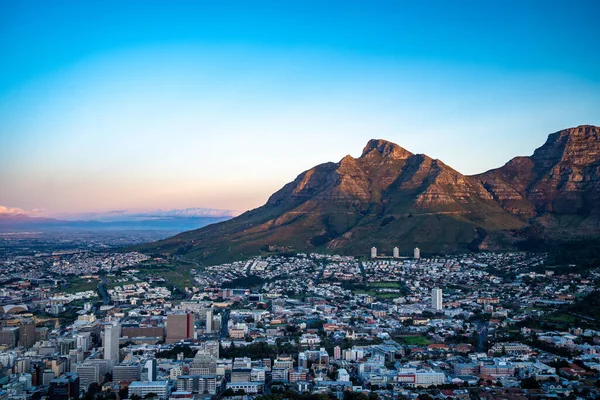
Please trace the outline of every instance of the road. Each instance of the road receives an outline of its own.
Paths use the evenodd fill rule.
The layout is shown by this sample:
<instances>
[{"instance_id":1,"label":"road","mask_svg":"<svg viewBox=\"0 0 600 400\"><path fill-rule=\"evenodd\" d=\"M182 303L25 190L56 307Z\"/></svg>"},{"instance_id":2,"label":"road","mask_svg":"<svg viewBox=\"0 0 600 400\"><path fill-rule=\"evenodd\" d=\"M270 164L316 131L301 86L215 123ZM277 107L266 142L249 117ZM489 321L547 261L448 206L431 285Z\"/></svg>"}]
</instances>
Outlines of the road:
<instances>
[{"instance_id":1,"label":"road","mask_svg":"<svg viewBox=\"0 0 600 400\"><path fill-rule=\"evenodd\" d=\"M108 295L106 287L107 281L106 277L103 274L99 277L101 278L101 282L97 285L97 290L101 298L104 305L106 305L110 304L110 296Z\"/></svg>"}]
</instances>

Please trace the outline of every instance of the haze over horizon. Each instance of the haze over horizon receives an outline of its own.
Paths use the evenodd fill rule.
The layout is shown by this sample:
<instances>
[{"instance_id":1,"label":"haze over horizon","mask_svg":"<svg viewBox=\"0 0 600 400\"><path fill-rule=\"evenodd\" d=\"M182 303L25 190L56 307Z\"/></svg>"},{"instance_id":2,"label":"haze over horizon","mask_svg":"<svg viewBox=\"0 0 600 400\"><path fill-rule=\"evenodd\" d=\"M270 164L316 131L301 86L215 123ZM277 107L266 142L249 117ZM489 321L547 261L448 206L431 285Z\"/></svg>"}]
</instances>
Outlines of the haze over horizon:
<instances>
[{"instance_id":1,"label":"haze over horizon","mask_svg":"<svg viewBox=\"0 0 600 400\"><path fill-rule=\"evenodd\" d=\"M427 154L468 175L499 167L515 156L532 154L553 131L584 124L600 125L600 54L597 50L600 28L596 20L600 6L595 1L555 2L538 1L491 3L464 1L460 7L444 1L404 4L396 2L268 2L203 4L198 2L51 2L36 2L0 4L0 49L5 61L0 66L0 214L19 209L43 215L81 214L117 210L143 211L200 208L244 211L262 205L269 195L303 171L326 161L338 161L347 154L357 157L370 138L383 138L414 152Z\"/></svg>"}]
</instances>

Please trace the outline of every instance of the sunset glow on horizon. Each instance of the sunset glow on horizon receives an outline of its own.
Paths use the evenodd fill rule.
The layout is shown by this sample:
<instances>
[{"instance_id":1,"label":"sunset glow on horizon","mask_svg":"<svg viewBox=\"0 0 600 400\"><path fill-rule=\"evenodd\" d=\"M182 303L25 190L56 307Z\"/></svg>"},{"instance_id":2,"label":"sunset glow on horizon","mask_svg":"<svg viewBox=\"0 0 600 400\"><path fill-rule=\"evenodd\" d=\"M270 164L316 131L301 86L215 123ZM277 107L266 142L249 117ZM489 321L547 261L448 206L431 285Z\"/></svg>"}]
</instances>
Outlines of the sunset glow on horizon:
<instances>
[{"instance_id":1,"label":"sunset glow on horizon","mask_svg":"<svg viewBox=\"0 0 600 400\"><path fill-rule=\"evenodd\" d=\"M443 1L418 3L390 2L235 2L210 4L199 2L33 2L4 2L0 7L0 132L0 211L19 209L41 215L128 210L184 209L192 207L244 211L262 205L270 195L303 171L323 162L338 161L347 154L357 157L370 138L382 138L396 143L414 153L425 153L468 175L501 166L515 155L529 155L554 131L583 124L600 125L600 53L592 50L600 37L597 2L460 2L461 6Z\"/></svg>"}]
</instances>

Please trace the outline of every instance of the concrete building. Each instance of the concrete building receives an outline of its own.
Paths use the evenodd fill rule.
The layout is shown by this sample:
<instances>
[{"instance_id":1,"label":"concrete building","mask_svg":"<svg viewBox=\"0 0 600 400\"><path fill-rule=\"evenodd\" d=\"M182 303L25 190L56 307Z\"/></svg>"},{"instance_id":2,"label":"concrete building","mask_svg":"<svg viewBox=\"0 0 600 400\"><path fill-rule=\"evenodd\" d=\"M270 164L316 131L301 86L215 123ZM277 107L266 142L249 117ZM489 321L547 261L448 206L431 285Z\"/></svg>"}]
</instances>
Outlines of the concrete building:
<instances>
[{"instance_id":1,"label":"concrete building","mask_svg":"<svg viewBox=\"0 0 600 400\"><path fill-rule=\"evenodd\" d=\"M222 389L223 378L219 378L215 375L182 375L177 378L177 391L189 391L194 393L207 394L215 394Z\"/></svg>"},{"instance_id":2,"label":"concrete building","mask_svg":"<svg viewBox=\"0 0 600 400\"><path fill-rule=\"evenodd\" d=\"M5 327L0 330L0 344L9 347L7 348L12 348L16 347L19 341L19 331L20 333L19 327Z\"/></svg>"},{"instance_id":3,"label":"concrete building","mask_svg":"<svg viewBox=\"0 0 600 400\"><path fill-rule=\"evenodd\" d=\"M334 349L334 359L336 360L340 360L341 358L341 350L340 346L335 346Z\"/></svg>"},{"instance_id":4,"label":"concrete building","mask_svg":"<svg viewBox=\"0 0 600 400\"><path fill-rule=\"evenodd\" d=\"M113 381L122 382L130 382L139 381L141 378L141 367L139 363L132 363L134 364L115 365L113 368Z\"/></svg>"},{"instance_id":5,"label":"concrete building","mask_svg":"<svg viewBox=\"0 0 600 400\"><path fill-rule=\"evenodd\" d=\"M208 333L212 333L213 317L213 311L212 309L208 309L206 312L206 327L205 332Z\"/></svg>"},{"instance_id":6,"label":"concrete building","mask_svg":"<svg viewBox=\"0 0 600 400\"><path fill-rule=\"evenodd\" d=\"M152 382L157 380L157 363L156 359L150 359L145 362L143 367L142 370L141 376L141 380L146 381Z\"/></svg>"},{"instance_id":7,"label":"concrete building","mask_svg":"<svg viewBox=\"0 0 600 400\"><path fill-rule=\"evenodd\" d=\"M86 391L91 383L100 383L100 370L99 365L95 364L85 363L77 366L76 368L76 372L79 377L80 381L80 388Z\"/></svg>"},{"instance_id":8,"label":"concrete building","mask_svg":"<svg viewBox=\"0 0 600 400\"><path fill-rule=\"evenodd\" d=\"M186 313L184 314L170 314L167 318L167 336L166 343L175 343L184 340L191 340L195 339L195 313Z\"/></svg>"},{"instance_id":9,"label":"concrete building","mask_svg":"<svg viewBox=\"0 0 600 400\"><path fill-rule=\"evenodd\" d=\"M350 376L346 369L342 368L338 370L338 381L345 382L349 382L350 380Z\"/></svg>"},{"instance_id":10,"label":"concrete building","mask_svg":"<svg viewBox=\"0 0 600 400\"><path fill-rule=\"evenodd\" d=\"M36 336L35 331L36 325L33 320L27 320L20 324L19 340L19 344L27 349L31 348L35 344L36 340Z\"/></svg>"},{"instance_id":11,"label":"concrete building","mask_svg":"<svg viewBox=\"0 0 600 400\"><path fill-rule=\"evenodd\" d=\"M431 293L432 303L432 308L437 311L441 311L443 307L442 298L442 289L437 288L433 288Z\"/></svg>"},{"instance_id":12,"label":"concrete building","mask_svg":"<svg viewBox=\"0 0 600 400\"><path fill-rule=\"evenodd\" d=\"M131 383L128 388L128 394L130 399L134 394L143 398L148 394L153 393L157 396L159 400L167 400L170 394L169 381L159 381L149 382L137 381Z\"/></svg>"},{"instance_id":13,"label":"concrete building","mask_svg":"<svg viewBox=\"0 0 600 400\"><path fill-rule=\"evenodd\" d=\"M376 258L377 256L377 249L376 247L372 247L371 250L371 258Z\"/></svg>"},{"instance_id":14,"label":"concrete building","mask_svg":"<svg viewBox=\"0 0 600 400\"><path fill-rule=\"evenodd\" d=\"M393 256L394 258L398 258L400 257L399 253L399 249L398 247L394 247L393 250Z\"/></svg>"},{"instance_id":15,"label":"concrete building","mask_svg":"<svg viewBox=\"0 0 600 400\"><path fill-rule=\"evenodd\" d=\"M415 259L420 259L420 250L417 246L415 249L414 247L414 253L413 255Z\"/></svg>"},{"instance_id":16,"label":"concrete building","mask_svg":"<svg viewBox=\"0 0 600 400\"><path fill-rule=\"evenodd\" d=\"M113 372L112 371L113 366L119 363L119 341L121 334L121 325L117 322L113 322L105 325L104 334L104 359L109 361L109 372Z\"/></svg>"},{"instance_id":17,"label":"concrete building","mask_svg":"<svg viewBox=\"0 0 600 400\"><path fill-rule=\"evenodd\" d=\"M67 400L74 399L79 397L79 376L75 373L68 373L58 378L52 379L49 386L48 392L48 396L49 400Z\"/></svg>"}]
</instances>

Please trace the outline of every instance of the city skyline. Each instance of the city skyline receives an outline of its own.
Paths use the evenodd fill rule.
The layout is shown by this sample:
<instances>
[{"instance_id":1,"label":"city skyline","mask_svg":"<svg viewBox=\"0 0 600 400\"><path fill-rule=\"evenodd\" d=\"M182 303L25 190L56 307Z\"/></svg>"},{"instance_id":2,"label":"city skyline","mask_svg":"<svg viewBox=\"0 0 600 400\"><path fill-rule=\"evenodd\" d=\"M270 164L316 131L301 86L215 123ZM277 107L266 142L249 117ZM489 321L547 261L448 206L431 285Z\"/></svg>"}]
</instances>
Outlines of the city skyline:
<instances>
[{"instance_id":1,"label":"city skyline","mask_svg":"<svg viewBox=\"0 0 600 400\"><path fill-rule=\"evenodd\" d=\"M347 154L357 156L369 138L384 138L412 151L440 159L464 174L476 174L502 165L516 155L530 155L552 132L583 124L600 125L600 88L599 55L593 49L600 30L594 19L599 6L589 0L566 4L530 1L490 5L468 1L459 8L441 1L421 5L384 2L305 3L232 3L230 7L183 2L175 6L157 2L84 4L79 2L3 4L0 48L8 61L0 66L0 214L19 212L54 216L68 213L203 208L244 211L262 205L269 195L310 167L328 161L338 161ZM557 29L566 21L577 21L565 29Z\"/></svg>"}]
</instances>

